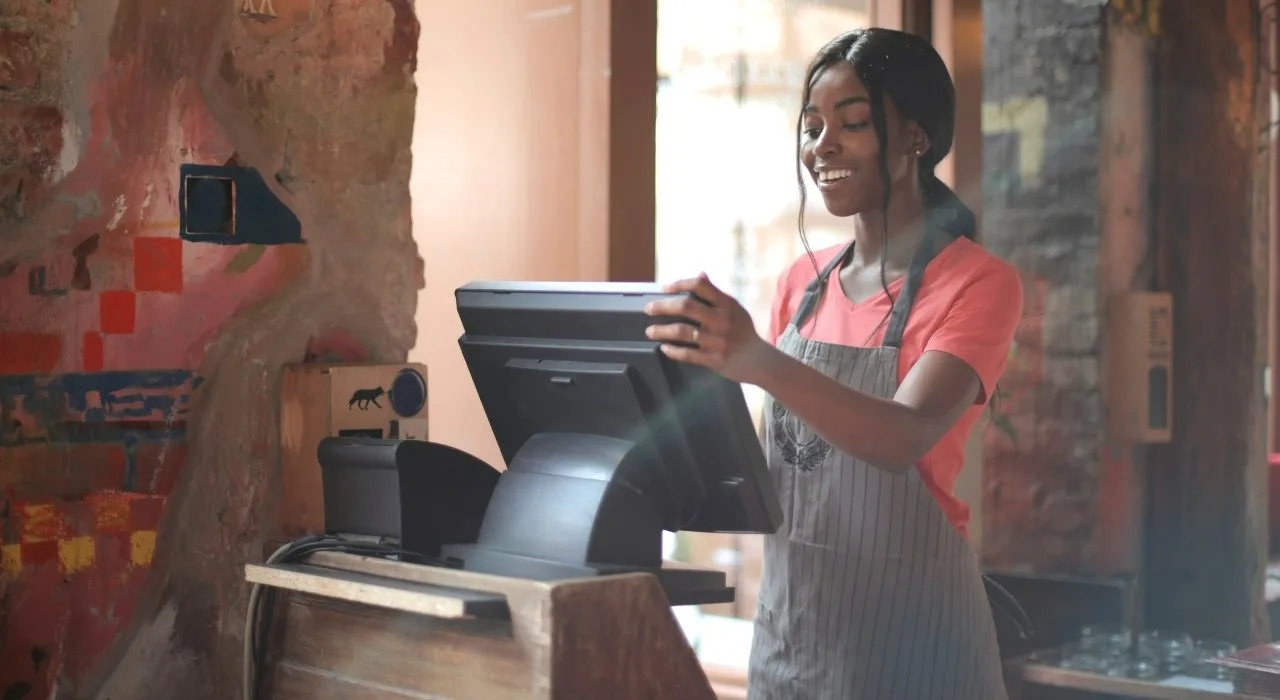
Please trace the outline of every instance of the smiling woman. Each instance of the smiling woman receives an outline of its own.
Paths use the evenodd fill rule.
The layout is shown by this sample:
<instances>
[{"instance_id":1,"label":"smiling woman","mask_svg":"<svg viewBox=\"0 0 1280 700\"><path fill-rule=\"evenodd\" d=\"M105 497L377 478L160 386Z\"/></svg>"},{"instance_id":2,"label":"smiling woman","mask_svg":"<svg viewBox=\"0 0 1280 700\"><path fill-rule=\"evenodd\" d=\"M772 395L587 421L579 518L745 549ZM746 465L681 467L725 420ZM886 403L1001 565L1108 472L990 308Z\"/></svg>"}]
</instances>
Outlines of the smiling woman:
<instances>
[{"instance_id":1,"label":"smiling woman","mask_svg":"<svg viewBox=\"0 0 1280 700\"><path fill-rule=\"evenodd\" d=\"M799 120L798 178L815 182L829 213L849 220L847 243L813 252L799 227L807 252L779 278L768 339L760 338L745 307L703 275L668 286L679 297L652 303L651 314L688 318L692 323L658 324L648 330L671 358L713 368L732 379L762 388L770 397L766 437L770 467L786 511L783 528L767 538L751 661L751 698L954 698L980 700L1005 697L993 619L975 554L964 538L970 511L952 492L964 459L964 444L1005 363L1022 308L1021 285L1016 269L976 245L974 216L933 173L951 147L955 115L954 86L937 52L919 36L880 28L844 33L819 51L806 76Z\"/></svg>"}]
</instances>

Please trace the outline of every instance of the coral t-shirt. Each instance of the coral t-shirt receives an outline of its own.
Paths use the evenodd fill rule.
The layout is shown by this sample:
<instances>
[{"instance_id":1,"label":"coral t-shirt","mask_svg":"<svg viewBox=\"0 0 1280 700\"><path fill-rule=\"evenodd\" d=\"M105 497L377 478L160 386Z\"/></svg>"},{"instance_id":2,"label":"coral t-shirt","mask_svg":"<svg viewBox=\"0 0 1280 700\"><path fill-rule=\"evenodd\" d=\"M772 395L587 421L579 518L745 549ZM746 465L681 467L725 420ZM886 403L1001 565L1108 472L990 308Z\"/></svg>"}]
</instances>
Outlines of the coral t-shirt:
<instances>
[{"instance_id":1,"label":"coral t-shirt","mask_svg":"<svg viewBox=\"0 0 1280 700\"><path fill-rule=\"evenodd\" d=\"M920 474L950 522L966 537L971 509L954 495L954 484L964 464L965 444L1005 366L1015 331L1022 313L1023 289L1017 268L963 237L947 245L926 268L904 334L899 357L899 383L926 351L943 351L962 360L975 370L983 385L976 402L917 464ZM800 330L803 336L815 341L850 346L880 346L891 302L883 291L857 304L843 294L838 273L832 272L820 305ZM780 276L769 328L774 345L791 321L808 284L818 275L808 255L802 255ZM819 269L824 268L845 246L838 245L815 252ZM903 283L901 278L888 286L896 299Z\"/></svg>"}]
</instances>

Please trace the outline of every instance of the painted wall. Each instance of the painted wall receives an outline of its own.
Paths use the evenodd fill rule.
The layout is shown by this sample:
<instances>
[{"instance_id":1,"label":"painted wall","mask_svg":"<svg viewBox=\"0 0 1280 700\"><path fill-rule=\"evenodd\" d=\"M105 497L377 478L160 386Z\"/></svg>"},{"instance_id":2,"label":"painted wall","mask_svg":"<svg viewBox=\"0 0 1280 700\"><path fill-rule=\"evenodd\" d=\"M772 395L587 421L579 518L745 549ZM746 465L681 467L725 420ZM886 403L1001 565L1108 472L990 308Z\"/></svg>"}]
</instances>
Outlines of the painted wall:
<instances>
[{"instance_id":1,"label":"painted wall","mask_svg":"<svg viewBox=\"0 0 1280 700\"><path fill-rule=\"evenodd\" d=\"M369 3L347 0L22 0L0 9L0 15L0 179L0 586L0 695L9 698L153 697L224 698L237 696L245 593L242 564L259 558L275 527L278 369L285 362L324 357L402 360L415 339L413 311L423 269L411 237L408 186L414 95L412 76L418 28L409 0ZM179 230L179 167L227 164L253 167L302 224L302 244L221 245L183 240ZM256 215L243 196L238 202L241 218Z\"/></svg>"},{"instance_id":2,"label":"painted wall","mask_svg":"<svg viewBox=\"0 0 1280 700\"><path fill-rule=\"evenodd\" d=\"M472 452L499 468L505 468L456 342L462 332L452 292L472 280L576 279L583 275L577 221L577 54L574 50L553 51L551 46L576 47L580 15L574 9L526 16L537 9L527 0L417 0L424 35L418 47L418 117L414 130L413 217L415 234L425 262L427 284L420 293L417 312L418 340L411 359L427 364L430 381L429 411L432 439ZM468 105L465 109L431 110L433 104ZM535 50L542 54L541 61L528 61Z\"/></svg>"},{"instance_id":3,"label":"painted wall","mask_svg":"<svg viewBox=\"0 0 1280 700\"><path fill-rule=\"evenodd\" d=\"M464 449L500 468L505 467L456 342L461 334L453 290L474 280L652 280L654 269L654 127L656 71L656 0L600 0L552 5L536 0L416 0L423 33L418 52L418 118L413 127L413 233L425 262L427 286L420 292L417 312L418 338L410 359L427 364L431 386L429 405L432 439Z\"/></svg>"}]
</instances>

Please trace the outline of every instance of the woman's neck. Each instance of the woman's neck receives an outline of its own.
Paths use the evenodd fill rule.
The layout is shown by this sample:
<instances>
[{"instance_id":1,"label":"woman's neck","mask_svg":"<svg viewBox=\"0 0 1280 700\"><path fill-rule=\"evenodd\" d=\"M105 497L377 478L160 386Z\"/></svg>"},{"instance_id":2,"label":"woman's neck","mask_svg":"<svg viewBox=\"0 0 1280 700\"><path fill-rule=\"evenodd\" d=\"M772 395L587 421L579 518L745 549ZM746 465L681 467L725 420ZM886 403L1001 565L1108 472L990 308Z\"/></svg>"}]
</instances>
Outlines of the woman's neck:
<instances>
[{"instance_id":1,"label":"woman's neck","mask_svg":"<svg viewBox=\"0 0 1280 700\"><path fill-rule=\"evenodd\" d=\"M887 212L887 228L885 210L868 211L854 215L853 224L855 245L854 262L860 265L879 265L883 257L886 266L892 268L908 266L925 233L925 210L920 193L914 188L893 197Z\"/></svg>"}]
</instances>

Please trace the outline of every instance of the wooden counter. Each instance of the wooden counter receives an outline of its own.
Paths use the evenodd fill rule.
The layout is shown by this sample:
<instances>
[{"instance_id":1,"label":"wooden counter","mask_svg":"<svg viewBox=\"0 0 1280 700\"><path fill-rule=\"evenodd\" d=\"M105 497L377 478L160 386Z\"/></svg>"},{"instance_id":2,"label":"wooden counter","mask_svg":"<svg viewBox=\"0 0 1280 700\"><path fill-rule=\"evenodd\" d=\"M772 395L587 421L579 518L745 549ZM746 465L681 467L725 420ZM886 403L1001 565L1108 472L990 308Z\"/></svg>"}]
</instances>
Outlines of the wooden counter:
<instances>
[{"instance_id":1,"label":"wooden counter","mask_svg":"<svg viewBox=\"0 0 1280 700\"><path fill-rule=\"evenodd\" d=\"M641 574L552 582L507 578L336 553L315 553L304 564L246 566L246 580L287 591L276 612L265 699L274 700L463 700L513 699L716 700L712 688L654 577Z\"/></svg>"},{"instance_id":2,"label":"wooden counter","mask_svg":"<svg viewBox=\"0 0 1280 700\"><path fill-rule=\"evenodd\" d=\"M1005 661L1005 674L1010 686L1012 698L1038 698L1043 696L1036 688L1053 688L1085 694L1100 694L1112 697L1154 700L1269 700L1265 697L1232 691L1230 682L1208 682L1205 688L1189 687L1171 680L1145 680L1112 677L1062 668L1056 664L1057 653L1052 650Z\"/></svg>"}]
</instances>

